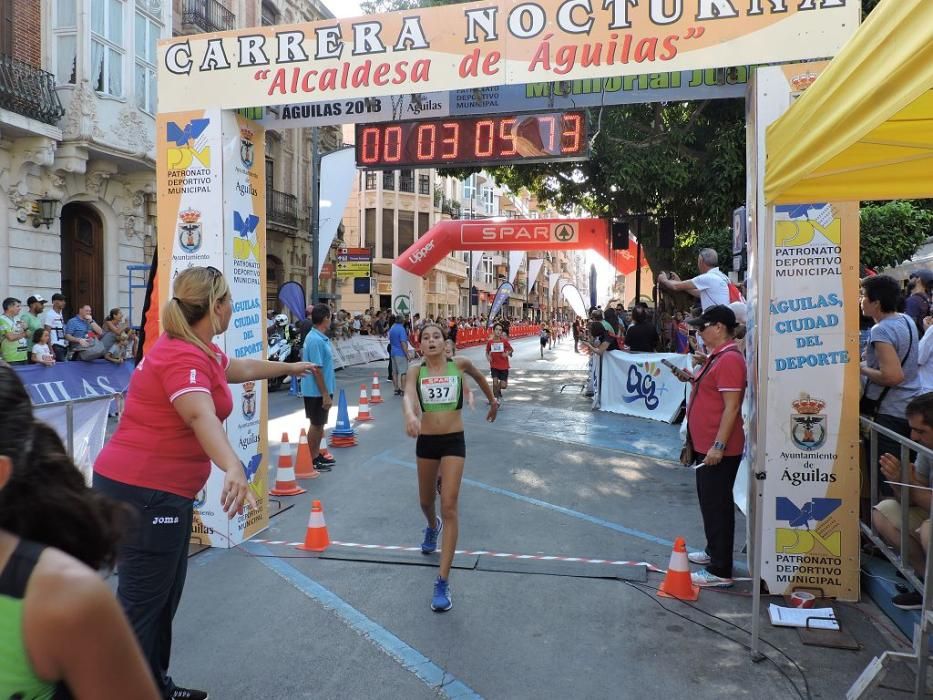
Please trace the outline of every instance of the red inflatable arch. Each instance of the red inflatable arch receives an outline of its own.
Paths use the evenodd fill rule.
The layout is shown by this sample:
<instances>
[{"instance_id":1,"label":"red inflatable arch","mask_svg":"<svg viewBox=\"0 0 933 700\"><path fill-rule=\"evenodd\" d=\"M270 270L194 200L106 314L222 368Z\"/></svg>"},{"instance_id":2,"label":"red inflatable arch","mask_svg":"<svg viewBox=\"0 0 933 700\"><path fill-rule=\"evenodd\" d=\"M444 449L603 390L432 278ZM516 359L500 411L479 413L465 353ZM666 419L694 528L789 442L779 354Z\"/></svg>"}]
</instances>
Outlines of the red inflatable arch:
<instances>
[{"instance_id":1,"label":"red inflatable arch","mask_svg":"<svg viewBox=\"0 0 933 700\"><path fill-rule=\"evenodd\" d=\"M520 219L444 220L439 222L400 255L393 263L392 276L393 309L403 310L407 307L415 311L424 310L423 279L436 264L453 251L546 250L593 250L607 259L621 275L635 272L636 262L634 253L627 251L609 251L609 221L602 219L586 218L582 219Z\"/></svg>"}]
</instances>

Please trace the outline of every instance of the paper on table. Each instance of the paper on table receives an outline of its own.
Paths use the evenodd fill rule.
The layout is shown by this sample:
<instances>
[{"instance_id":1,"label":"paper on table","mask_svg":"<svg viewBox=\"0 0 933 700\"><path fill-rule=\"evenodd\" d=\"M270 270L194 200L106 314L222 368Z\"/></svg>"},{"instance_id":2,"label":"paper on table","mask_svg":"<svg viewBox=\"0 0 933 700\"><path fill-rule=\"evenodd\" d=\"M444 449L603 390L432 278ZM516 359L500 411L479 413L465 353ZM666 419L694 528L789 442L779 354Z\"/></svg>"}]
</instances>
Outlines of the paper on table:
<instances>
[{"instance_id":1,"label":"paper on table","mask_svg":"<svg viewBox=\"0 0 933 700\"><path fill-rule=\"evenodd\" d=\"M790 608L779 606L775 604L769 604L769 615L772 624L777 626L800 627L808 627L807 620L811 629L817 629L840 630L839 626L832 608ZM830 619L813 619L815 618L832 618Z\"/></svg>"}]
</instances>

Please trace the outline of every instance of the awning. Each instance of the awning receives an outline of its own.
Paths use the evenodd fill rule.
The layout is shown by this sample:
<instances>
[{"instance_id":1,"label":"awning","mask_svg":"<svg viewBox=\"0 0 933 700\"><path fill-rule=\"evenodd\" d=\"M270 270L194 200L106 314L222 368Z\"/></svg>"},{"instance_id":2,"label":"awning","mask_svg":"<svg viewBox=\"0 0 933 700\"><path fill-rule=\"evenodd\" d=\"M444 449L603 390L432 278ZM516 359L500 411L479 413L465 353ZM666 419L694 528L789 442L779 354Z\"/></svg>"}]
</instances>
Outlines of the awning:
<instances>
[{"instance_id":1,"label":"awning","mask_svg":"<svg viewBox=\"0 0 933 700\"><path fill-rule=\"evenodd\" d=\"M933 197L933 0L883 0L821 75L781 118L768 127L765 203L800 203L833 200L909 199Z\"/></svg>"}]
</instances>

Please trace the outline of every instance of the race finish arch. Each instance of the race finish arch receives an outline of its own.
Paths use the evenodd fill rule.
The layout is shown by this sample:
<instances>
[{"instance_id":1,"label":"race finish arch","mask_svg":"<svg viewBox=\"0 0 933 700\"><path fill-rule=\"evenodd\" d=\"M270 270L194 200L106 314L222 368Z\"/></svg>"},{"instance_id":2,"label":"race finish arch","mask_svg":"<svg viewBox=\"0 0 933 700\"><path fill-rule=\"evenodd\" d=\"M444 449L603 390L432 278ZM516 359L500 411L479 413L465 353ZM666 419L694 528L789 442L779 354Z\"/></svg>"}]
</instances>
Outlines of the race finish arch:
<instances>
[{"instance_id":1,"label":"race finish arch","mask_svg":"<svg viewBox=\"0 0 933 700\"><path fill-rule=\"evenodd\" d=\"M602 0L490 0L349 19L263 27L167 39L159 43L157 145L159 263L156 305L171 295L174 275L191 265L212 265L222 270L234 286L235 305L229 331L218 341L231 357L263 357L265 251L264 128L233 110L279 106L282 119L298 114L292 125L382 122L415 116L506 115L494 127L518 136L508 119L523 112L513 89L525 85L526 111L569 113L577 94L600 93L597 101L578 100L581 106L724 97L716 69L735 69L730 97L749 74L746 67L834 57L859 26L860 0ZM839 339L854 332L851 309L824 308L820 299L851 304L846 294L857 274L852 247L833 249L839 230L854 226L852 206L829 199L776 212L773 229L762 225L763 131L816 76L806 65L769 69L791 73L751 81L748 197L750 281L750 387L760 383L756 350L779 336L784 354L761 372L780 380L781 392L753 396L750 434L778 441L795 464L784 479L779 465L764 459L764 442L753 467L781 489L765 495L764 524L750 536L751 551L780 554L780 568L762 571L774 594L818 580L824 594L850 600L858 598L857 523L858 482L842 464L850 451L842 403L851 394L852 358ZM421 275L449 250L607 248L607 221L554 220L529 222L442 222L411 248L393 269L393 295L419 305ZM218 506L222 477L217 468L197 500L195 539L214 546L232 546L267 526L268 456L265 387L261 383L234 388L234 410L225 427L262 506L229 524ZM811 284L795 286L777 271L789 260L799 270L814 241L821 251ZM832 357L819 367L821 381L831 381L832 390L809 394L815 385L796 369ZM786 303L771 305L767 293L783 285L789 289ZM783 80L785 88L773 96L769 88Z\"/></svg>"},{"instance_id":2,"label":"race finish arch","mask_svg":"<svg viewBox=\"0 0 933 700\"><path fill-rule=\"evenodd\" d=\"M446 220L440 221L395 260L392 267L393 310L403 313L424 311L424 276L450 253L457 251L481 251L498 250L523 251L592 250L606 257L620 274L629 274L635 270L635 257L626 251L609 251L609 221L590 217L575 219L520 219Z\"/></svg>"}]
</instances>

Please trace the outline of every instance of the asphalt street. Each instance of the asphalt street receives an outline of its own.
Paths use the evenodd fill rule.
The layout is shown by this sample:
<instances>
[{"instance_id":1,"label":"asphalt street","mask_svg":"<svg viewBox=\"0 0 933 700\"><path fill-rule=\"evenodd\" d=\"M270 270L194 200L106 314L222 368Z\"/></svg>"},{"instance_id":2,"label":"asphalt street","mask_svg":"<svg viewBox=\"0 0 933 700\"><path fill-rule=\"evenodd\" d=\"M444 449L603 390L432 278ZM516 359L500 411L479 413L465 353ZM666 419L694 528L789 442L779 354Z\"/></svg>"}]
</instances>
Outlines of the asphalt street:
<instances>
[{"instance_id":1,"label":"asphalt street","mask_svg":"<svg viewBox=\"0 0 933 700\"><path fill-rule=\"evenodd\" d=\"M337 373L355 414L360 384L379 374L385 403L373 407L374 421L358 425L359 446L334 451L339 463L331 472L301 483L308 493L280 500L288 507L257 540L232 550L213 549L191 557L184 597L175 621L172 674L179 685L208 689L214 700L249 698L708 698L840 698L871 659L895 644L873 604L836 605L844 629L862 645L859 651L845 651L803 645L796 630L761 627L768 661L750 661L751 597L748 581L727 592L704 591L695 605L655 597L662 576L636 566L564 559L645 562L666 569L674 537L683 536L692 550L704 546L692 472L673 463L678 449L677 427L593 411L579 388L585 376L585 356L574 354L569 340L539 359L537 339L517 340L510 387L497 422L486 424L484 400L465 412L468 455L460 501L460 550L488 553L462 556L464 567L450 573L454 609L441 615L428 608L435 572L432 557L362 546L416 547L425 525L418 504L413 440L403 433L400 399L393 397L384 362ZM335 556L387 556L387 563L319 558L288 545L303 539L312 498L322 502ZM299 400L282 390L270 398L269 439L276 444L285 430L294 442L305 421ZM738 515L736 558L744 559L745 522ZM463 351L485 372L487 365L480 348ZM509 554L555 557L544 561L504 556Z\"/></svg>"}]
</instances>

